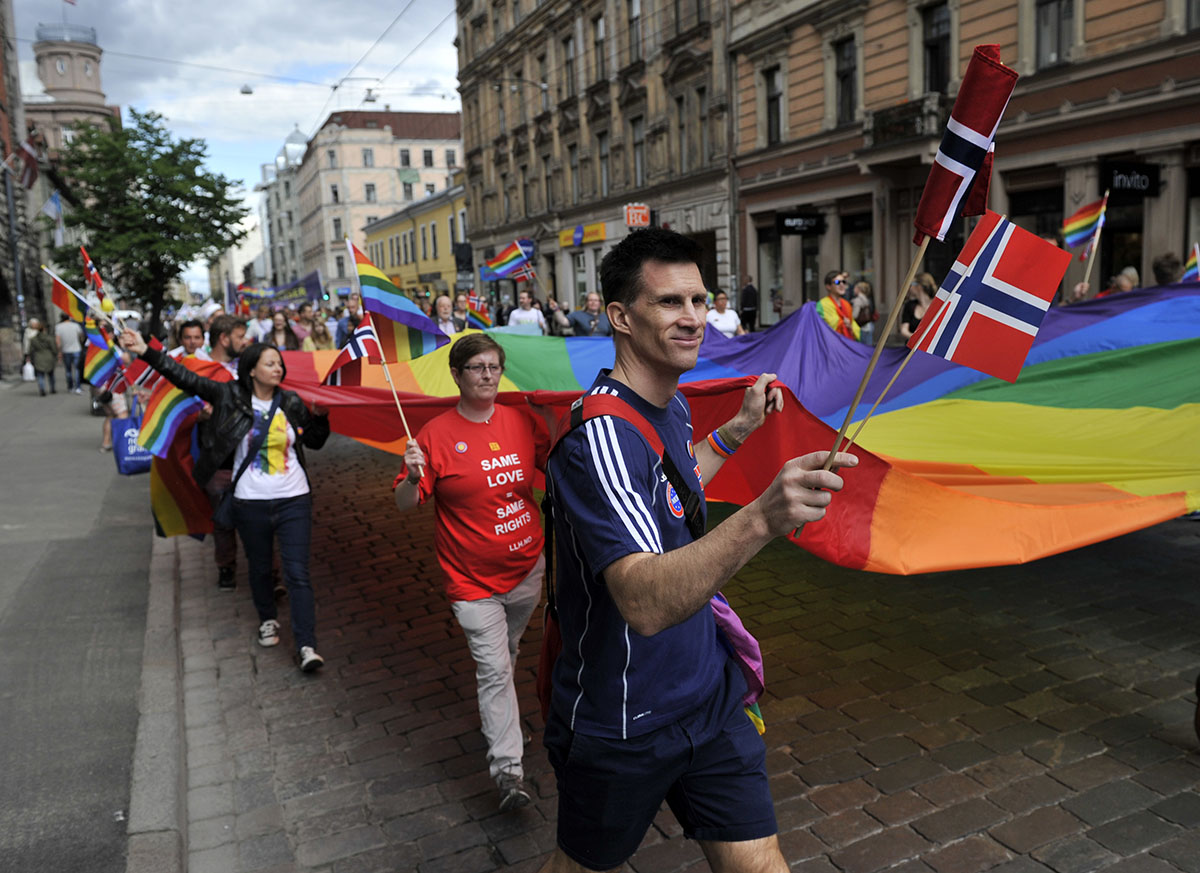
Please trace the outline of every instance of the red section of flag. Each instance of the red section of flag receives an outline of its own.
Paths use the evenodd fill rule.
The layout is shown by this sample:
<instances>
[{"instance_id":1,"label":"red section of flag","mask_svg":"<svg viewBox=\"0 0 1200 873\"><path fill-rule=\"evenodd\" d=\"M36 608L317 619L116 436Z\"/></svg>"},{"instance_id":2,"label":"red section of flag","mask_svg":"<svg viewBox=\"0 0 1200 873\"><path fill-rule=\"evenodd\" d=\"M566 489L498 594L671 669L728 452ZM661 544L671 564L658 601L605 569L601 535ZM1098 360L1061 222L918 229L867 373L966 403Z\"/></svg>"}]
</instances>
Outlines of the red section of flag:
<instances>
[{"instance_id":1,"label":"red section of flag","mask_svg":"<svg viewBox=\"0 0 1200 873\"><path fill-rule=\"evenodd\" d=\"M151 390L162 376L143 359L139 357L134 359L125 370L124 379L114 385L113 390L122 394L130 385ZM162 350L162 344L157 338L151 337L146 345L151 348Z\"/></svg>"},{"instance_id":2,"label":"red section of flag","mask_svg":"<svg viewBox=\"0 0 1200 873\"><path fill-rule=\"evenodd\" d=\"M85 279L86 283L96 291L99 296L103 299L103 283L98 271L84 246L80 245L80 250L83 258Z\"/></svg>"},{"instance_id":3,"label":"red section of flag","mask_svg":"<svg viewBox=\"0 0 1200 873\"><path fill-rule=\"evenodd\" d=\"M22 143L18 152L23 162L23 169L20 175L20 182L27 188L32 188L36 182L38 175L39 154L35 146L28 139Z\"/></svg>"},{"instance_id":4,"label":"red section of flag","mask_svg":"<svg viewBox=\"0 0 1200 873\"><path fill-rule=\"evenodd\" d=\"M1018 77L1018 73L1002 64L997 45L982 45L976 47L966 71L940 146L923 191L914 222L916 230L914 241L920 244L926 235L942 240L957 217L964 213L964 207L974 207L976 211L968 214L981 214L987 191L987 176L976 193L972 190L978 176L990 171L989 156L996 131Z\"/></svg>"},{"instance_id":5,"label":"red section of flag","mask_svg":"<svg viewBox=\"0 0 1200 873\"><path fill-rule=\"evenodd\" d=\"M909 341L909 346L1011 382L1016 380L1070 260L1070 254L989 211L976 227L938 291L917 332Z\"/></svg>"},{"instance_id":6,"label":"red section of flag","mask_svg":"<svg viewBox=\"0 0 1200 873\"><path fill-rule=\"evenodd\" d=\"M360 362L363 358L372 363L378 364L383 362L383 356L379 338L374 328L370 313L364 312L363 319L354 331L327 372L323 382L332 385L361 385L361 366L350 366ZM345 368L353 369L353 373L342 373Z\"/></svg>"}]
</instances>

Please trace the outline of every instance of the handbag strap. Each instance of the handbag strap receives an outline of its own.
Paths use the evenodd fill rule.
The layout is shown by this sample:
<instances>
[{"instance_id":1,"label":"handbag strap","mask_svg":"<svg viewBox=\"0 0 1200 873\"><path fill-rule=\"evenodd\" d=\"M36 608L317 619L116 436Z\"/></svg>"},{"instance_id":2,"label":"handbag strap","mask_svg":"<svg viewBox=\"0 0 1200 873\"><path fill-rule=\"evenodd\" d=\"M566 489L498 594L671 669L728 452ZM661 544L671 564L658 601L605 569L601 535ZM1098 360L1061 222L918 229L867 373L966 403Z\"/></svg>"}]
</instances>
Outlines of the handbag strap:
<instances>
[{"instance_id":1,"label":"handbag strap","mask_svg":"<svg viewBox=\"0 0 1200 873\"><path fill-rule=\"evenodd\" d=\"M273 397L272 403L266 418L267 423L260 432L252 437L244 459L230 485L230 493L234 492L238 482L248 467L251 461L261 448L275 414L280 404L281 392L277 390Z\"/></svg>"}]
</instances>

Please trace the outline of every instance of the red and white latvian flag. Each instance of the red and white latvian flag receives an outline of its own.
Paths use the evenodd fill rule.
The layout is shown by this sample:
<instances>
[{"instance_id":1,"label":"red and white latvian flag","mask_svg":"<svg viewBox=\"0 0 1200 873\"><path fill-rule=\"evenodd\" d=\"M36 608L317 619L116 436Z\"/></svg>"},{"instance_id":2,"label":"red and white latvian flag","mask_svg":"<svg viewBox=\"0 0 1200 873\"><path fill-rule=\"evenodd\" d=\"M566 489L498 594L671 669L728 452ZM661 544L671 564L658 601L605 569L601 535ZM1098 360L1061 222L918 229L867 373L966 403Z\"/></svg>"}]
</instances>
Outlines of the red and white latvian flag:
<instances>
[{"instance_id":1,"label":"red and white latvian flag","mask_svg":"<svg viewBox=\"0 0 1200 873\"><path fill-rule=\"evenodd\" d=\"M947 275L908 346L1011 382L1015 382L1071 259L1070 253L1020 228L990 210L985 212Z\"/></svg>"},{"instance_id":2,"label":"red and white latvian flag","mask_svg":"<svg viewBox=\"0 0 1200 873\"><path fill-rule=\"evenodd\" d=\"M18 153L23 163L23 169L19 176L21 184L29 190L33 187L38 177L40 156L37 149L33 144L30 138L21 143Z\"/></svg>"},{"instance_id":3,"label":"red and white latvian flag","mask_svg":"<svg viewBox=\"0 0 1200 873\"><path fill-rule=\"evenodd\" d=\"M353 332L323 379L323 384L338 386L357 385L361 384L361 364L363 359L376 364L383 363L382 350L369 313L364 312L362 321Z\"/></svg>"},{"instance_id":4,"label":"red and white latvian flag","mask_svg":"<svg viewBox=\"0 0 1200 873\"><path fill-rule=\"evenodd\" d=\"M914 242L919 245L927 234L941 241L959 215L980 215L985 211L991 170L994 137L1018 77L1017 73L1000 62L999 45L981 45L976 47L967 68L916 212Z\"/></svg>"}]
</instances>

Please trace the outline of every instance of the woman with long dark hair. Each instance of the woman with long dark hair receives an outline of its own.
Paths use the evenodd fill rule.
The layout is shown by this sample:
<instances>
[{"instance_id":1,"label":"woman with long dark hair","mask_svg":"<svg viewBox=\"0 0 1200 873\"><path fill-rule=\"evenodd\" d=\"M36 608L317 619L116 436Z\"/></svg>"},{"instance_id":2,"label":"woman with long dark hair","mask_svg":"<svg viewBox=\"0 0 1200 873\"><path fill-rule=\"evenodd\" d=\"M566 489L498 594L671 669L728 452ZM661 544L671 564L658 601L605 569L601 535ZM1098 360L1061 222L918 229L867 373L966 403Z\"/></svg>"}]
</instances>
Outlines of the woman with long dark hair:
<instances>
[{"instance_id":1,"label":"woman with long dark hair","mask_svg":"<svg viewBox=\"0 0 1200 873\"><path fill-rule=\"evenodd\" d=\"M329 434L327 411L315 405L311 413L297 394L279 388L287 373L280 352L268 344L253 343L240 354L237 381L219 382L201 376L148 345L138 333L126 329L120 338L124 348L139 356L179 388L210 403L212 414L193 474L198 481L207 481L226 458L233 454L232 519L246 552L250 587L260 623L257 642L264 647L276 646L280 640L272 577L274 540L279 539L281 565L289 596L293 641L301 671L314 671L325 663L315 649L315 603L308 572L312 522L311 491L305 466L304 448L321 449Z\"/></svg>"},{"instance_id":2,"label":"woman with long dark hair","mask_svg":"<svg viewBox=\"0 0 1200 873\"><path fill-rule=\"evenodd\" d=\"M291 351L300 350L300 341L292 327L291 323L283 311L276 311L272 317L272 332L265 341L275 348L280 351Z\"/></svg>"}]
</instances>

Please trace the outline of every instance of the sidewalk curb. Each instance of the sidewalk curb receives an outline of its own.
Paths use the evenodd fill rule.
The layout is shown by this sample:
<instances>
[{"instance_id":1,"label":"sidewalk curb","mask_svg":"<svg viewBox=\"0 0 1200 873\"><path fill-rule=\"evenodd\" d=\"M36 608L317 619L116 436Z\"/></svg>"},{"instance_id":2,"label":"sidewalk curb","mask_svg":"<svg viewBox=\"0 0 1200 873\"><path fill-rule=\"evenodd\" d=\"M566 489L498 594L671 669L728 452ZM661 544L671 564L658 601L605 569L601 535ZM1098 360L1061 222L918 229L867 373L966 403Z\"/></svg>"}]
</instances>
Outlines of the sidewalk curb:
<instances>
[{"instance_id":1,"label":"sidewalk curb","mask_svg":"<svg viewBox=\"0 0 1200 873\"><path fill-rule=\"evenodd\" d=\"M179 644L179 549L175 540L153 537L149 575L149 593L139 701L139 718L132 768L126 873L184 873L186 855L186 769L184 765L184 739L181 659Z\"/></svg>"}]
</instances>

